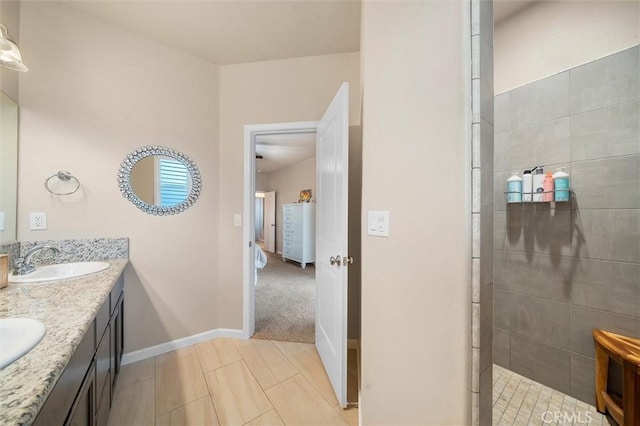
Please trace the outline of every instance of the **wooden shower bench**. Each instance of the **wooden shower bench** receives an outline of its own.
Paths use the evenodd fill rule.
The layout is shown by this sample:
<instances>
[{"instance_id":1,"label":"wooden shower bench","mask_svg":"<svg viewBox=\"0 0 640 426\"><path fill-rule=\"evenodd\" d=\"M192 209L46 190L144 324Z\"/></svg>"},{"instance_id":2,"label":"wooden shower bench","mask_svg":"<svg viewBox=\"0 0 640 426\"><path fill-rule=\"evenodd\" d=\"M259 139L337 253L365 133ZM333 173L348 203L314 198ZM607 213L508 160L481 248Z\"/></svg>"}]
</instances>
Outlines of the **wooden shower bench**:
<instances>
[{"instance_id":1,"label":"wooden shower bench","mask_svg":"<svg viewBox=\"0 0 640 426\"><path fill-rule=\"evenodd\" d=\"M608 410L610 414L620 426L640 426L640 339L633 338L602 330L595 329L592 334L595 340L596 358L596 407L598 411L603 413ZM622 365L623 373L623 394L621 399L616 395L607 392L607 386L609 359Z\"/></svg>"}]
</instances>

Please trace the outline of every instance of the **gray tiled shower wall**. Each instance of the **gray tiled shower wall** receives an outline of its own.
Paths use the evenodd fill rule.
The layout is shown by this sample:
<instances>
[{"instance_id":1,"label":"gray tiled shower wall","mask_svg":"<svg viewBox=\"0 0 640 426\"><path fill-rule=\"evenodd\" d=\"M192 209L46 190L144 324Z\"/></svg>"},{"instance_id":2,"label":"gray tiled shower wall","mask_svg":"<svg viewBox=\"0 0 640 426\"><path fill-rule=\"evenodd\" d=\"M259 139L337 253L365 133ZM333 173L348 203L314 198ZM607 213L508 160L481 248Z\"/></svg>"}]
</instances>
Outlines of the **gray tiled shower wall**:
<instances>
[{"instance_id":1,"label":"gray tiled shower wall","mask_svg":"<svg viewBox=\"0 0 640 426\"><path fill-rule=\"evenodd\" d=\"M502 366L589 403L594 403L594 347L591 330L598 328L640 338L640 47L637 46L499 95L495 97L494 204L494 362ZM557 203L555 210L547 204L506 204L504 193L507 179L513 171L521 172L539 164L554 172L559 167L565 167L570 176L574 197L570 203Z\"/></svg>"}]
</instances>

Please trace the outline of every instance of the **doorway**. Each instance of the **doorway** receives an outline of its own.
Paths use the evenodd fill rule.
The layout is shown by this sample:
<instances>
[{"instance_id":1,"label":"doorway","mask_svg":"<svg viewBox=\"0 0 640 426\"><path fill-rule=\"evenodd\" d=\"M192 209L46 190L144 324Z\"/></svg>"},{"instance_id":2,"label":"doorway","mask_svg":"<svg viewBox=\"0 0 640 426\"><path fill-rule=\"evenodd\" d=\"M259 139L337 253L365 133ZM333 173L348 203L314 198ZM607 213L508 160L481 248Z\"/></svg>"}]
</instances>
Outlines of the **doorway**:
<instances>
[{"instance_id":1,"label":"doorway","mask_svg":"<svg viewBox=\"0 0 640 426\"><path fill-rule=\"evenodd\" d=\"M347 407L347 320L348 266L354 263L348 251L349 141L349 84L345 82L341 85L319 122L282 123L258 125L245 125L244 186L244 235L246 243L243 259L244 275L244 303L243 316L245 337L250 338L256 331L255 317L256 295L254 282L256 273L255 267L254 214L255 202L256 138L265 135L273 135L317 132L316 162L318 169L316 174L317 200L315 220L315 260L313 265L317 267L316 286L315 345L340 405ZM310 190L301 190L300 201L308 200Z\"/></svg>"},{"instance_id":2,"label":"doorway","mask_svg":"<svg viewBox=\"0 0 640 426\"><path fill-rule=\"evenodd\" d=\"M244 308L243 319L245 334L248 339L256 333L256 286L256 275L260 276L260 271L255 269L255 206L254 197L257 189L268 191L269 187L256 188L256 185L269 185L268 180L263 177L269 169L258 168L256 157L256 151L257 139L265 140L269 137L292 135L315 135L318 122L297 122L293 123L262 124L245 126L245 160L244 191L245 195L244 210L245 223L244 228L244 237L247 242L243 263L244 267ZM278 224L276 218L274 250L267 259L267 266L271 262L282 261L278 257ZM277 202L280 197L285 201L284 195L276 191L276 216L277 214ZM272 169L277 171L277 165ZM264 152L263 159L258 161L264 162Z\"/></svg>"},{"instance_id":3,"label":"doorway","mask_svg":"<svg viewBox=\"0 0 640 426\"><path fill-rule=\"evenodd\" d=\"M255 338L300 343L315 343L315 306L316 302L315 267L315 206L316 168L316 132L283 132L285 133L256 134L254 146L255 152L255 164L256 208L255 212L256 230L255 248L256 254L255 309Z\"/></svg>"}]
</instances>

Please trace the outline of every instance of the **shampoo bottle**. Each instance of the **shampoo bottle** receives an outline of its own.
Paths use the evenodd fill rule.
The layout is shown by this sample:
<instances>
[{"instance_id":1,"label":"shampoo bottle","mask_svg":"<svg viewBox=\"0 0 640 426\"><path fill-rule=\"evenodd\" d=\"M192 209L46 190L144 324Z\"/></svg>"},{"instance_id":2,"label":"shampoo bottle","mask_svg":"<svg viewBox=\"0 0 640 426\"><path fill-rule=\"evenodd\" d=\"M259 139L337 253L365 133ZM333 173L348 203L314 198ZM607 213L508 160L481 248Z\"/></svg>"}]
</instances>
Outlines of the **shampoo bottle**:
<instances>
[{"instance_id":1,"label":"shampoo bottle","mask_svg":"<svg viewBox=\"0 0 640 426\"><path fill-rule=\"evenodd\" d=\"M507 181L507 203L522 202L522 179L514 172L511 177Z\"/></svg>"},{"instance_id":2,"label":"shampoo bottle","mask_svg":"<svg viewBox=\"0 0 640 426\"><path fill-rule=\"evenodd\" d=\"M532 200L533 185L532 176L532 170L524 170L523 177L522 202L531 202Z\"/></svg>"},{"instance_id":3,"label":"shampoo bottle","mask_svg":"<svg viewBox=\"0 0 640 426\"><path fill-rule=\"evenodd\" d=\"M562 170L564 169L560 169L555 173L553 175L555 187L555 201L569 201L570 197L569 175Z\"/></svg>"},{"instance_id":4,"label":"shampoo bottle","mask_svg":"<svg viewBox=\"0 0 640 426\"><path fill-rule=\"evenodd\" d=\"M551 172L549 171L548 171L545 176L543 183L544 192L543 195L543 200L547 202L554 201L554 180Z\"/></svg>"},{"instance_id":5,"label":"shampoo bottle","mask_svg":"<svg viewBox=\"0 0 640 426\"><path fill-rule=\"evenodd\" d=\"M544 201L543 195L544 193L544 173L542 167L538 167L535 171L533 178L533 202L540 202Z\"/></svg>"}]
</instances>

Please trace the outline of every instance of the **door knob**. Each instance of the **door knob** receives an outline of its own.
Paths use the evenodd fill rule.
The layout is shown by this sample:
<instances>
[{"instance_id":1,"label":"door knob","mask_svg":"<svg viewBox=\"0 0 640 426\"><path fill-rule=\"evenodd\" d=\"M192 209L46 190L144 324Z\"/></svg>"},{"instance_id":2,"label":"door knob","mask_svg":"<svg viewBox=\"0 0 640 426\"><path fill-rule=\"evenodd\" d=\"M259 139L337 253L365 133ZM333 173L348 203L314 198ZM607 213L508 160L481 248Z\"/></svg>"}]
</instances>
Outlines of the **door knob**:
<instances>
[{"instance_id":1,"label":"door knob","mask_svg":"<svg viewBox=\"0 0 640 426\"><path fill-rule=\"evenodd\" d=\"M340 266L341 264L341 257L342 256L338 255L335 257L330 257L330 263L331 265L335 265Z\"/></svg>"}]
</instances>

